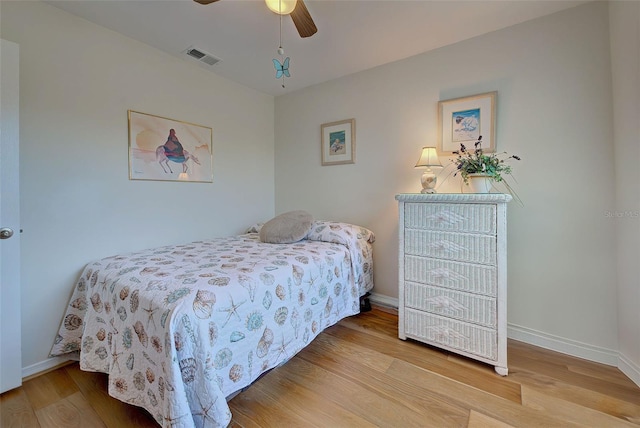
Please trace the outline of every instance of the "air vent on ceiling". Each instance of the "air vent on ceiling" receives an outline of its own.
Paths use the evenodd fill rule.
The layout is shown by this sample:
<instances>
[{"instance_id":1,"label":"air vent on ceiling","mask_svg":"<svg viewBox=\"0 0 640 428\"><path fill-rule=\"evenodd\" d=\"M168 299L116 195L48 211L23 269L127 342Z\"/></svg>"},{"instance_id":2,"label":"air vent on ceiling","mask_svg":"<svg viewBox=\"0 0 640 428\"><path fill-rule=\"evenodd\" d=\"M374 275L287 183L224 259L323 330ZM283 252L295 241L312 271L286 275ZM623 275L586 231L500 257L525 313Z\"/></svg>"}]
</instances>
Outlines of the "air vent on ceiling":
<instances>
[{"instance_id":1,"label":"air vent on ceiling","mask_svg":"<svg viewBox=\"0 0 640 428\"><path fill-rule=\"evenodd\" d=\"M198 48L192 46L183 51L184 55L185 54L189 57L210 66L212 66L222 60Z\"/></svg>"}]
</instances>

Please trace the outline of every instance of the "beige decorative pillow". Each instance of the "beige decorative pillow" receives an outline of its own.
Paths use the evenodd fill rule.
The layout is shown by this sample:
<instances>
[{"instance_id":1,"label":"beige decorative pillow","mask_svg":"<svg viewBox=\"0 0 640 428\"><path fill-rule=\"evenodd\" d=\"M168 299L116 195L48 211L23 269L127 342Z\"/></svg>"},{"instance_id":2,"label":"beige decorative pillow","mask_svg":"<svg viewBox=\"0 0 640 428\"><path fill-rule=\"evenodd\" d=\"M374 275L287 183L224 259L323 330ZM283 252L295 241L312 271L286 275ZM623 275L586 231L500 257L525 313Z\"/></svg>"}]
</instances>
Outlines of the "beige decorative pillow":
<instances>
[{"instance_id":1,"label":"beige decorative pillow","mask_svg":"<svg viewBox=\"0 0 640 428\"><path fill-rule=\"evenodd\" d=\"M305 238L312 227L313 221L313 217L307 211L298 210L284 213L277 216L265 223L260 230L260 241L267 243L293 243L301 240Z\"/></svg>"}]
</instances>

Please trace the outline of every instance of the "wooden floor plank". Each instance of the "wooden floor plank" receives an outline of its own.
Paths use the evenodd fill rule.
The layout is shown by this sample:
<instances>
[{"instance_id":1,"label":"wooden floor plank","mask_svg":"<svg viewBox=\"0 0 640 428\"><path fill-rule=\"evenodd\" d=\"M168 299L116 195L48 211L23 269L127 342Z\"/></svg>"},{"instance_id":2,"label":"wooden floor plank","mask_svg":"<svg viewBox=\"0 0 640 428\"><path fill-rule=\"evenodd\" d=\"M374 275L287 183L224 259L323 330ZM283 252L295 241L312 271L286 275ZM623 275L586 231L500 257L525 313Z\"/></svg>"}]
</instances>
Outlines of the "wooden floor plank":
<instances>
[{"instance_id":1,"label":"wooden floor plank","mask_svg":"<svg viewBox=\"0 0 640 428\"><path fill-rule=\"evenodd\" d=\"M347 409L352 413L378 426L397 427L442 426L429 424L421 413L416 412L403 405L388 400L384 397L340 376L325 370L300 358L294 358L287 363L287 370L282 370L282 375L293 382L303 385L313 384L314 391L323 396L328 400Z\"/></svg>"},{"instance_id":2,"label":"wooden floor plank","mask_svg":"<svg viewBox=\"0 0 640 428\"><path fill-rule=\"evenodd\" d=\"M106 426L92 408L81 393L78 392L36 411L36 415L42 428L58 428L62 427L69 428L102 428Z\"/></svg>"},{"instance_id":3,"label":"wooden floor plank","mask_svg":"<svg viewBox=\"0 0 640 428\"><path fill-rule=\"evenodd\" d=\"M522 389L523 401L523 406L543 411L549 414L553 414L557 417L570 422L582 426L605 427L609 428L624 427L633 427L637 425L613 416L600 412L596 410L553 397L538 391L534 388L524 385Z\"/></svg>"},{"instance_id":4,"label":"wooden floor plank","mask_svg":"<svg viewBox=\"0 0 640 428\"><path fill-rule=\"evenodd\" d=\"M470 413L469 422L466 428L513 428L513 426L502 422L481 413L472 410Z\"/></svg>"},{"instance_id":5,"label":"wooden floor plank","mask_svg":"<svg viewBox=\"0 0 640 428\"><path fill-rule=\"evenodd\" d=\"M640 424L640 401L634 404L591 389L586 389L545 375L537 372L531 371L518 367L511 372L509 376L514 380L545 395L550 398L567 401L617 418L638 424Z\"/></svg>"},{"instance_id":6,"label":"wooden floor plank","mask_svg":"<svg viewBox=\"0 0 640 428\"><path fill-rule=\"evenodd\" d=\"M72 379L79 389L85 395L92 391L98 390L104 393L107 393L108 383L108 378L107 374L94 372L82 371L77 363L66 367L64 369L68 376Z\"/></svg>"},{"instance_id":7,"label":"wooden floor plank","mask_svg":"<svg viewBox=\"0 0 640 428\"><path fill-rule=\"evenodd\" d=\"M581 426L558 418L544 412L529 408L478 389L474 387L416 366L400 360L396 360L389 370L389 375L405 382L418 385L429 384L431 389L436 390L447 397L453 403L484 414L502 422L516 426L537 427L543 426L547 427L556 426Z\"/></svg>"},{"instance_id":8,"label":"wooden floor plank","mask_svg":"<svg viewBox=\"0 0 640 428\"><path fill-rule=\"evenodd\" d=\"M281 375L282 370L275 369L243 393L241 400L251 400L262 403L272 408L286 408L288 416L297 418L296 426L311 426L326 427L341 426L374 427L374 425L332 402L328 401L325 397L306 387L293 382ZM234 410L234 399L231 403L232 413Z\"/></svg>"},{"instance_id":9,"label":"wooden floor plank","mask_svg":"<svg viewBox=\"0 0 640 428\"><path fill-rule=\"evenodd\" d=\"M25 392L24 388L17 388L4 393L0 397L0 426L4 428L21 428L26 427L39 428L40 426L32 406Z\"/></svg>"},{"instance_id":10,"label":"wooden floor plank","mask_svg":"<svg viewBox=\"0 0 640 428\"><path fill-rule=\"evenodd\" d=\"M378 349L385 354L408 362L422 368L451 377L461 382L467 383L490 393L515 402L520 402L520 389L518 384L511 382L509 378L497 375L492 366L452 354L440 349L433 348L425 344L409 340L403 341L393 337L364 336L358 331L352 329L353 323L344 323L336 326L327 332L346 341L368 346L372 349Z\"/></svg>"},{"instance_id":11,"label":"wooden floor plank","mask_svg":"<svg viewBox=\"0 0 640 428\"><path fill-rule=\"evenodd\" d=\"M302 350L301 356L311 352L322 354L326 363L330 361L338 365L345 359L353 360L364 369L376 371L383 373L387 370L392 363L394 358L362 344L343 340L338 336L329 334L325 334L320 336L306 348ZM336 326L335 329L340 328Z\"/></svg>"},{"instance_id":12,"label":"wooden floor plank","mask_svg":"<svg viewBox=\"0 0 640 428\"><path fill-rule=\"evenodd\" d=\"M335 338L326 334L317 340L310 346L300 353L299 357L352 382L384 398L389 402L405 407L430 419L432 423L442 426L462 426L466 424L469 412L466 408L452 405L448 400L436 392L398 381L387 374L388 369L395 359L392 359L379 370L363 366L359 359L370 360L381 353Z\"/></svg>"},{"instance_id":13,"label":"wooden floor plank","mask_svg":"<svg viewBox=\"0 0 640 428\"><path fill-rule=\"evenodd\" d=\"M634 389L636 386L625 374L616 367L590 362L586 362L592 364L584 364L584 362L578 365L570 363L567 366L569 371L575 373L594 377L607 382Z\"/></svg>"},{"instance_id":14,"label":"wooden floor plank","mask_svg":"<svg viewBox=\"0 0 640 428\"><path fill-rule=\"evenodd\" d=\"M285 407L275 404L270 397L266 396L261 388L252 388L258 384L254 384L246 391L233 398L230 402L230 406L234 421L245 427L269 427L288 426L292 427L299 426L301 423L299 416L291 412ZM263 379L257 383L262 383Z\"/></svg>"},{"instance_id":15,"label":"wooden floor plank","mask_svg":"<svg viewBox=\"0 0 640 428\"><path fill-rule=\"evenodd\" d=\"M615 367L586 360L581 358L563 354L540 347L533 347L523 342L513 340L509 340L510 357L516 357L521 354L525 354L529 358L536 359L564 367L570 372L589 376L634 389L637 386L625 375L619 369Z\"/></svg>"},{"instance_id":16,"label":"wooden floor plank","mask_svg":"<svg viewBox=\"0 0 640 428\"><path fill-rule=\"evenodd\" d=\"M397 315L375 309L346 319L322 333L306 348L284 365L269 372L229 402L232 413L231 428L329 427L405 427L420 426L487 428L596 426L601 427L634 426L640 428L640 388L617 369L508 339L509 377L498 376L491 366L413 341L399 340L397 336ZM84 372L75 363L25 381L23 387L0 395L1 427L53 427L158 427L157 422L144 410L109 397L107 375Z\"/></svg>"},{"instance_id":17,"label":"wooden floor plank","mask_svg":"<svg viewBox=\"0 0 640 428\"><path fill-rule=\"evenodd\" d=\"M518 346L509 351L509 362L510 370L516 370L521 367L525 367L529 372L535 372L566 383L575 385L584 389L598 391L602 393L633 404L640 403L640 388L632 383L623 385L616 381L609 379L604 379L579 372L575 370L570 370L569 367L573 362L575 368L577 358L566 355L566 360L562 360L558 353L541 358L539 354L548 355L551 351L535 348L533 352L528 353L519 346ZM583 360L577 364L582 365L587 362ZM600 365L597 363L591 363L593 367Z\"/></svg>"},{"instance_id":18,"label":"wooden floor plank","mask_svg":"<svg viewBox=\"0 0 640 428\"><path fill-rule=\"evenodd\" d=\"M397 337L398 320L397 315L393 315L380 311L376 311L376 317L365 316L351 317L344 320L339 324L348 327L361 331L370 335L374 335L380 337Z\"/></svg>"},{"instance_id":19,"label":"wooden floor plank","mask_svg":"<svg viewBox=\"0 0 640 428\"><path fill-rule=\"evenodd\" d=\"M41 376L29 380L24 383L23 387L35 411L67 397L79 391L78 387L62 368L58 370L48 372Z\"/></svg>"},{"instance_id":20,"label":"wooden floor plank","mask_svg":"<svg viewBox=\"0 0 640 428\"><path fill-rule=\"evenodd\" d=\"M78 386L83 395L108 428L117 428L129 425L139 427L157 427L158 425L154 418L145 410L138 407L127 404L114 399L108 395L108 383L106 374L86 372L80 370L77 364L72 366L67 366L65 370Z\"/></svg>"}]
</instances>

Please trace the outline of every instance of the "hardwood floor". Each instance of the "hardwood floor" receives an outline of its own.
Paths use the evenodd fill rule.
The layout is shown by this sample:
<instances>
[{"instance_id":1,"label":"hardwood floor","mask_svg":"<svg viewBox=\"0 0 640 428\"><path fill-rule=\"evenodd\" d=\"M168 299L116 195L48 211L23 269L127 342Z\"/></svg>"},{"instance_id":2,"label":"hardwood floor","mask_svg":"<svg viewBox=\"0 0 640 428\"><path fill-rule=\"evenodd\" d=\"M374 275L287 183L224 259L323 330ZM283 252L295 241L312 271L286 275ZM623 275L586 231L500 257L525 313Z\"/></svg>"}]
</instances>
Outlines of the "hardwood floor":
<instances>
[{"instance_id":1,"label":"hardwood floor","mask_svg":"<svg viewBox=\"0 0 640 428\"><path fill-rule=\"evenodd\" d=\"M508 344L509 377L497 376L492 367L411 341L397 339L397 316L375 308L370 312L346 319L322 333L314 342L283 366L271 371L229 402L233 416L231 427L400 427L559 427L582 426L605 427L640 427L640 389L617 369L510 340ZM22 387L0 396L1 427L157 427L155 421L143 410L120 402L106 395L106 375L79 371L78 364L71 364L24 382Z\"/></svg>"}]
</instances>

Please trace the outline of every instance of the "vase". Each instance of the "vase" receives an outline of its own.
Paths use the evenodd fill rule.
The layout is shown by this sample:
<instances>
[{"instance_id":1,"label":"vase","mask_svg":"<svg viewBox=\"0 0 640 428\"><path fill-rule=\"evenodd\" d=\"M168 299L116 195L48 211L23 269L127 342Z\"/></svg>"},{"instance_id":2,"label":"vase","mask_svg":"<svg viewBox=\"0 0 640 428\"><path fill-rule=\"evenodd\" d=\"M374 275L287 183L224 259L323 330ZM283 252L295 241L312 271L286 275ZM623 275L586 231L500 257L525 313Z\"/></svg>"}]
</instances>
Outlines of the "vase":
<instances>
[{"instance_id":1,"label":"vase","mask_svg":"<svg viewBox=\"0 0 640 428\"><path fill-rule=\"evenodd\" d=\"M492 186L492 179L489 175L483 174L468 174L468 181L469 193L490 193Z\"/></svg>"}]
</instances>

